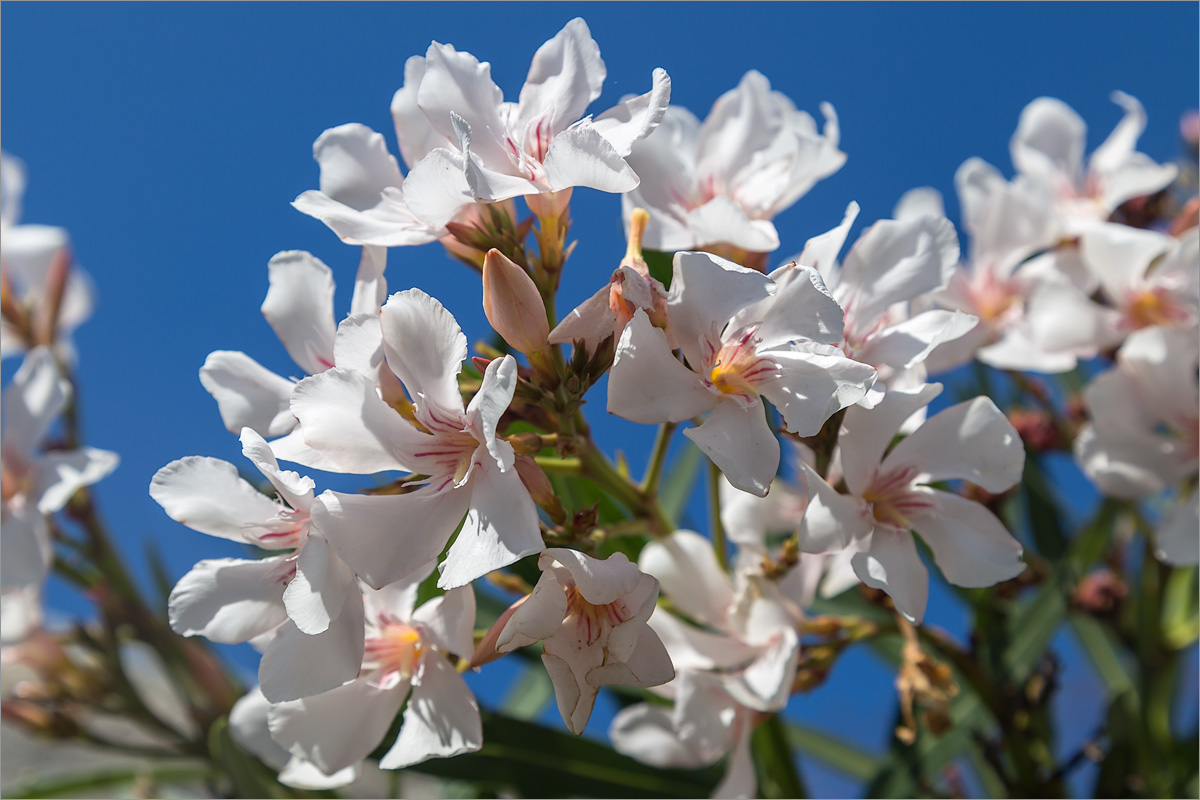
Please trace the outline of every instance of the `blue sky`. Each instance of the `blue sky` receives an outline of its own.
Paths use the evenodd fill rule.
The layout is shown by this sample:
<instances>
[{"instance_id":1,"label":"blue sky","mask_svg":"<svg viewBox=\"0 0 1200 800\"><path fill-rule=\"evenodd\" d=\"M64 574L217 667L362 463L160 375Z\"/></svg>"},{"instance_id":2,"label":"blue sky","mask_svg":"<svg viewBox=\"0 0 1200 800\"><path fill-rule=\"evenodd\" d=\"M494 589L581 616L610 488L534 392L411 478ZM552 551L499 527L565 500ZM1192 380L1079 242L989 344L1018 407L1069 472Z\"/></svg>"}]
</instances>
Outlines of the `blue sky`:
<instances>
[{"instance_id":1,"label":"blue sky","mask_svg":"<svg viewBox=\"0 0 1200 800\"><path fill-rule=\"evenodd\" d=\"M30 175L23 220L68 227L78 256L100 287L97 314L78 332L85 429L90 444L120 451L123 465L97 488L99 501L130 556L139 560L144 540L156 538L176 576L202 558L235 555L225 543L188 531L167 519L145 491L155 470L176 458L197 453L238 461L241 450L197 380L197 370L212 349L241 349L283 375L297 372L258 311L267 286L266 261L280 249L308 249L330 264L343 287L338 308L345 311L358 253L288 203L318 181L310 145L325 128L357 121L383 132L396 153L389 106L407 58L437 39L492 62L495 81L515 99L534 50L574 15L587 19L609 69L604 93L591 110L602 111L625 94L647 91L653 67L663 66L673 78L673 101L701 114L752 67L814 116L822 100L838 109L847 164L775 221L781 236L780 260L800 249L807 238L837 224L851 199L863 206L855 232L889 213L903 191L922 184L941 189L957 222L952 176L962 160L977 155L1011 173L1007 144L1023 105L1041 94L1063 98L1087 120L1090 151L1121 117L1108 94L1118 88L1141 99L1151 120L1140 148L1160 161L1179 153L1178 120L1199 95L1196 3L1085 4L551 3L4 4L1 57L4 150L25 160ZM840 668L837 694L799 701L804 715L872 748L883 747L891 721L891 677L864 655ZM566 276L560 308L568 308L598 288L624 251L617 197L579 190L573 205L579 247ZM477 281L435 245L391 250L388 275L391 291L418 286L444 301L474 341L486 334ZM653 436L639 427L614 421L599 428L606 447L623 449L639 469ZM961 631L963 616L940 591L929 618ZM853 788L835 782L820 784L833 794ZM853 720L834 712L842 702L851 704ZM588 409L599 420L602 394ZM17 362L4 363L6 381Z\"/></svg>"}]
</instances>

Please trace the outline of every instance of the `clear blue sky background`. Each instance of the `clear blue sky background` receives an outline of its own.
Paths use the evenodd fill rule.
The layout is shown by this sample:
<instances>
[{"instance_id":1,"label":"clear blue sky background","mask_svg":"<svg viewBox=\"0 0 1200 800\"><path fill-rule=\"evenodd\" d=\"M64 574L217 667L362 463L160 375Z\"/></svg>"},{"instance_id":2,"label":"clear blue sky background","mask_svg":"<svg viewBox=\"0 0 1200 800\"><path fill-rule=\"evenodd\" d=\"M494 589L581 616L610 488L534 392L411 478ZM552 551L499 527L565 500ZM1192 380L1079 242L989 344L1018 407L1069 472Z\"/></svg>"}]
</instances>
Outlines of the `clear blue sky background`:
<instances>
[{"instance_id":1,"label":"clear blue sky background","mask_svg":"<svg viewBox=\"0 0 1200 800\"><path fill-rule=\"evenodd\" d=\"M236 549L173 524L146 493L153 472L175 458L200 453L239 462L241 450L197 380L197 370L212 349L241 349L283 375L297 372L258 311L267 286L266 261L280 249L309 249L333 268L343 288L338 310L345 311L358 253L288 203L318 181L311 143L327 127L358 121L384 133L396 153L388 103L402 82L404 61L438 39L492 62L494 79L514 99L535 49L574 15L587 19L609 68L604 93L592 110L601 112L625 94L647 91L653 67L664 66L673 78L673 101L703 116L715 98L754 67L811 114L826 99L839 111L847 165L776 220L782 241L779 259L798 251L808 237L836 225L850 199L863 206L855 232L889 213L901 193L917 185L941 189L957 222L952 176L962 160L977 155L1011 173L1007 144L1023 106L1038 95L1057 95L1088 121L1089 150L1103 140L1121 115L1107 95L1117 88L1141 98L1151 119L1140 148L1161 161L1177 157L1179 115L1197 103L1197 4L1149 3L793 4L574 3L4 4L1 59L4 149L26 161L30 176L23 221L65 226L99 289L98 312L77 335L88 442L121 452L122 464L96 491L129 556L138 560L145 540L157 539L175 576L202 558L236 555ZM792 703L797 715L872 749L883 749L891 733L892 676L866 653L856 652L839 665L829 687ZM618 198L580 190L573 205L579 249L569 268L560 307L567 308L595 291L623 253ZM392 291L418 285L454 311L472 341L486 335L477 281L433 245L391 250L388 277ZM1060 705L1068 719L1065 750L1098 719L1100 688L1065 636L1058 643L1068 665ZM653 433L616 421L599 428L606 446L622 448L639 469ZM929 619L961 634L965 618L946 592L935 588ZM854 784L817 770L812 785L819 794L854 793ZM51 602L78 609L64 590L54 589ZM589 409L599 420L603 395ZM491 677L477 685L495 695ZM5 381L17 365L5 362Z\"/></svg>"}]
</instances>

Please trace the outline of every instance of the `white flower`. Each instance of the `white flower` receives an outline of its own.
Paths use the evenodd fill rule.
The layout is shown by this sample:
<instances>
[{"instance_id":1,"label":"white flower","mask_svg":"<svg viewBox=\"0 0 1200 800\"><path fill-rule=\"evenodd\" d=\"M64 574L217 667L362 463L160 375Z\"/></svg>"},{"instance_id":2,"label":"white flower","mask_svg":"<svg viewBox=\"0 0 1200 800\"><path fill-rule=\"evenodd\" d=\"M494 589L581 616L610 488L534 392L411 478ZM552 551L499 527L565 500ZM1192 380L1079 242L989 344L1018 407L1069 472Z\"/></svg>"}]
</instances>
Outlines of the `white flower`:
<instances>
[{"instance_id":1,"label":"white flower","mask_svg":"<svg viewBox=\"0 0 1200 800\"><path fill-rule=\"evenodd\" d=\"M283 251L269 261L269 288L261 310L291 357L306 374L315 374L337 365L378 375L382 355L377 315L386 293L385 269L386 249L375 247L363 247L349 316L339 327L335 322L333 304L335 286L330 268L306 251ZM287 437L298 425L290 410L290 398L296 382L272 372L241 351L215 351L208 356L200 371L200 382L216 401L223 421L230 432L237 433L248 427L266 438ZM301 438L293 436L273 444L278 457L321 469L318 455L305 451Z\"/></svg>"},{"instance_id":2,"label":"white flower","mask_svg":"<svg viewBox=\"0 0 1200 800\"><path fill-rule=\"evenodd\" d=\"M271 737L294 756L308 761L329 777L357 765L378 746L407 699L399 736L379 763L383 769L399 769L436 757L447 757L478 750L483 742L478 703L447 656L469 658L473 649L472 634L475 618L475 599L470 587L456 588L414 609L419 583L431 572L433 564L428 562L412 579L365 592L366 634L359 677L348 684L318 695L272 705L268 713Z\"/></svg>"},{"instance_id":3,"label":"white flower","mask_svg":"<svg viewBox=\"0 0 1200 800\"><path fill-rule=\"evenodd\" d=\"M406 86L392 104L403 152L421 155L407 178L405 191L410 207L427 222L438 225L470 201L490 202L584 186L610 192L625 192L637 186L639 178L625 161L633 145L657 126L669 101L670 81L663 69L654 71L652 91L626 100L595 118L581 118L589 104L598 97L607 71L585 21L576 18L536 52L518 103L504 102L502 92L491 79L489 64L447 45L432 43L422 64L411 59L406 67ZM440 200L460 196L464 177L469 191L457 204ZM427 129L412 111L414 105L425 115Z\"/></svg>"},{"instance_id":4,"label":"white flower","mask_svg":"<svg viewBox=\"0 0 1200 800\"><path fill-rule=\"evenodd\" d=\"M875 380L875 370L847 358L831 344L842 339L842 312L813 270L785 266L768 277L706 253L676 253L668 302L669 326L689 366L674 358L666 333L652 325L644 311L638 310L620 338L609 379L608 408L611 413L639 423L681 422L711 411L701 425L684 431L723 471L735 487L764 496L778 468L779 446L767 422L760 397L766 397L779 409L790 432L813 436L830 415L862 398Z\"/></svg>"},{"instance_id":5,"label":"white flower","mask_svg":"<svg viewBox=\"0 0 1200 800\"><path fill-rule=\"evenodd\" d=\"M0 438L0 475L2 479L2 532L0 536L0 600L3 620L3 639L6 644L23 638L40 623L40 592L51 563L52 543L44 516L61 510L77 490L97 482L115 469L119 460L115 453L88 447L72 450L38 451L49 429L70 400L70 386L61 376L53 354L45 346L30 350L3 395L3 434Z\"/></svg>"},{"instance_id":6,"label":"white flower","mask_svg":"<svg viewBox=\"0 0 1200 800\"><path fill-rule=\"evenodd\" d=\"M294 472L280 469L265 440L248 428L242 430L243 451L278 493L278 499L268 498L239 476L235 465L214 458L190 457L170 463L155 474L149 492L173 520L200 532L284 553L255 560L223 558L201 561L177 583L168 601L171 628L185 636L200 635L219 643L239 643L262 637L270 638L259 670L263 691L271 700L284 700L324 691L353 679L358 670L357 650L361 647L362 613L357 581L310 522L315 482Z\"/></svg>"},{"instance_id":7,"label":"white flower","mask_svg":"<svg viewBox=\"0 0 1200 800\"><path fill-rule=\"evenodd\" d=\"M916 530L930 548L946 580L958 586L985 587L1015 577L1024 569L1021 546L994 515L981 504L927 485L938 481L962 479L995 493L1007 490L1021 479L1025 449L1016 431L988 397L979 397L943 410L886 452L902 423L941 392L941 384L930 384L917 389L891 389L874 409L850 408L843 419L838 448L848 494L840 494L802 462L811 499L800 527L800 547L807 552L832 552L853 544L858 550L851 562L860 581L889 593L900 613L917 622L924 616L928 590L927 570L919 558L910 530Z\"/></svg>"},{"instance_id":8,"label":"white flower","mask_svg":"<svg viewBox=\"0 0 1200 800\"><path fill-rule=\"evenodd\" d=\"M1157 165L1148 156L1135 150L1136 143L1146 125L1145 110L1137 99L1117 90L1110 98L1125 110L1125 116L1084 165L1086 125L1076 112L1059 99L1039 97L1024 108L1010 143L1013 164L1020 173L1044 185L1054 197L1054 212L1070 232L1077 233L1092 223L1106 220L1121 204L1130 199L1153 194L1170 184L1178 170L1172 165Z\"/></svg>"},{"instance_id":9,"label":"white flower","mask_svg":"<svg viewBox=\"0 0 1200 800\"><path fill-rule=\"evenodd\" d=\"M614 684L643 688L662 684L675 677L671 661L657 635L646 625L658 596L658 582L642 572L619 552L602 561L573 550L557 548L546 550L538 560L542 575L530 596L512 613L497 639L497 651L508 652L544 639L542 660L554 684L557 703L564 722L572 733L581 735L590 717L599 688Z\"/></svg>"},{"instance_id":10,"label":"white flower","mask_svg":"<svg viewBox=\"0 0 1200 800\"><path fill-rule=\"evenodd\" d=\"M1195 564L1200 558L1200 542L1196 522L1197 495L1194 487L1183 489L1180 484L1195 480L1200 448L1200 386L1196 380L1200 351L1196 328L1184 329L1149 327L1131 334L1118 354L1118 365L1093 379L1083 394L1092 422L1081 429L1075 443L1075 455L1087 475L1108 495L1130 499L1156 494L1170 488L1180 489L1176 504L1161 527L1156 543L1158 557L1174 564Z\"/></svg>"},{"instance_id":11,"label":"white flower","mask_svg":"<svg viewBox=\"0 0 1200 800\"><path fill-rule=\"evenodd\" d=\"M373 496L324 492L313 505L313 524L327 537L342 558L369 584L378 588L405 577L437 558L465 515L466 519L444 562L439 582L443 589L460 586L543 548L535 505L516 472L512 445L496 436L499 420L511 401L516 384L516 362L510 355L490 362L476 396L464 407L456 379L467 353L466 338L450 313L436 300L414 288L391 296L379 315L387 365L413 400L393 399L394 407L382 398L376 381L357 371L337 367L302 380L293 392L291 410L300 422L303 439L334 470L362 475L391 470L423 475L424 486L409 493ZM395 407L405 407L410 418L401 415Z\"/></svg>"},{"instance_id":12,"label":"white flower","mask_svg":"<svg viewBox=\"0 0 1200 800\"><path fill-rule=\"evenodd\" d=\"M643 182L622 198L627 225L634 207L646 208L651 214L646 236L646 246L663 251L690 250L722 242L750 252L769 252L780 246L772 218L798 200L819 180L839 170L847 156L838 150L839 133L836 114L828 102L820 105L826 120L824 132L819 134L812 116L796 109L787 96L771 90L768 79L753 69L745 74L736 88L719 97L702 125L686 108L670 106L656 132L635 145L628 161Z\"/></svg>"}]
</instances>

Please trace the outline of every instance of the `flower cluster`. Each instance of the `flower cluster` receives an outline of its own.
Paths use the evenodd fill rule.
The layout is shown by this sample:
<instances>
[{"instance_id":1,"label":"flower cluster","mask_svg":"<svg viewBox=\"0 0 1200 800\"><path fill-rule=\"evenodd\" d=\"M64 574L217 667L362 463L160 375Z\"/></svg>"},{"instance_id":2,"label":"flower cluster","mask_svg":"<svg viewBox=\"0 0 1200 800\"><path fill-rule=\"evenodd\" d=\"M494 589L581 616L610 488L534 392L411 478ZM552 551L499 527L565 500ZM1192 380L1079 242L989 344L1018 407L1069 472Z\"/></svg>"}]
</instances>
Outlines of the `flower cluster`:
<instances>
[{"instance_id":1,"label":"flower cluster","mask_svg":"<svg viewBox=\"0 0 1200 800\"><path fill-rule=\"evenodd\" d=\"M1133 150L1145 118L1135 99L1116 94L1128 115L1083 169L1083 123L1059 101L1037 100L1024 111L1012 144L1015 179L973 159L956 176L971 246L962 265L958 235L932 190L914 190L839 257L860 209L851 202L841 222L771 272L765 259L780 243L772 218L844 163L835 111L823 103L824 130L754 71L718 100L704 122L669 103L670 78L656 69L649 91L591 117L606 71L586 24L576 18L537 51L517 102L505 102L487 63L439 42L409 61L391 107L405 175L380 134L354 123L327 130L314 145L321 185L293 203L360 250L350 315L335 321L333 271L312 254L287 250L271 259L263 313L306 378L285 379L240 352L213 352L199 375L263 480L257 488L227 461L190 456L163 467L149 491L171 518L200 532L254 546L261 558L202 560L170 594L170 622L177 632L260 649L259 685L230 716L236 738L296 787L327 788L348 783L383 742L385 770L482 748L481 712L462 676L520 648L538 647L567 729L581 734L603 686L646 688L673 703L629 705L612 722L615 748L652 765L698 768L730 754L719 795L752 796L751 733L815 680L802 664L813 599L860 583L887 595L899 627L922 622L930 578L917 546L919 535L948 583L986 588L1024 572L1023 550L991 502L1020 482L1027 455L1021 434L990 398L978 397L929 413L942 388L928 374L974 358L998 368L1055 372L1119 347L1114 368L1096 378L1084 396L1091 420L1075 442L1083 468L1105 491L1127 499L1168 491L1178 506L1165 517L1157 546L1166 560L1197 561L1197 238L1134 229L1108 220L1122 202L1162 189L1174 173ZM511 352L484 346L470 362L466 337L449 309L416 287L387 294L385 248L437 242L481 274L485 315ZM558 319L552 302L572 249L566 241L575 186L623 194L628 252L587 301ZM682 432L710 461L720 503L712 538L676 528L656 494L672 434ZM596 446L582 412L585 394L606 375L608 413L661 431L645 480L635 481ZM325 490L281 461L309 471L375 477L357 492ZM560 496L565 478L588 480L616 514ZM518 600L485 617L492 583L520 592ZM673 252L670 273L650 267L644 247ZM36 492L13 502L14 515L53 504ZM5 458L6 566L10 506L8 437ZM781 481L782 441L798 487ZM19 385L33 391L44 382L31 368ZM29 448L12 457L28 474Z\"/></svg>"}]
</instances>

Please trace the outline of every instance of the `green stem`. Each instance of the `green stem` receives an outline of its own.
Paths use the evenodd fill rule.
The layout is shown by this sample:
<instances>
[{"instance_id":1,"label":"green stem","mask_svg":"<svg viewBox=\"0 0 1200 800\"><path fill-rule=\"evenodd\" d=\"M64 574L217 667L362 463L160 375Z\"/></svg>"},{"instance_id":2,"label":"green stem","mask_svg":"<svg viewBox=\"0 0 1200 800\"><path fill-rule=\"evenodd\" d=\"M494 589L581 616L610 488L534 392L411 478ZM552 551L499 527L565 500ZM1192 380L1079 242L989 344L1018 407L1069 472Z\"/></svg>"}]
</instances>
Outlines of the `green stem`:
<instances>
[{"instance_id":1,"label":"green stem","mask_svg":"<svg viewBox=\"0 0 1200 800\"><path fill-rule=\"evenodd\" d=\"M721 518L720 487L722 474L720 468L714 463L709 461L708 502L711 529L714 549L719 563L723 570L728 571L729 567L726 552L726 541L725 532Z\"/></svg>"},{"instance_id":2,"label":"green stem","mask_svg":"<svg viewBox=\"0 0 1200 800\"><path fill-rule=\"evenodd\" d=\"M568 475L580 475L583 471L582 463L580 458L574 457L565 458L552 456L534 456L535 461L544 471Z\"/></svg>"},{"instance_id":3,"label":"green stem","mask_svg":"<svg viewBox=\"0 0 1200 800\"><path fill-rule=\"evenodd\" d=\"M786 731L779 715L772 715L754 731L752 739L752 751L758 776L760 796L767 798L801 798L807 796L807 791L788 743Z\"/></svg>"},{"instance_id":4,"label":"green stem","mask_svg":"<svg viewBox=\"0 0 1200 800\"><path fill-rule=\"evenodd\" d=\"M667 422L660 425L658 431L646 472L641 485L641 492L648 496L656 496L659 488L671 440L678 423Z\"/></svg>"},{"instance_id":5,"label":"green stem","mask_svg":"<svg viewBox=\"0 0 1200 800\"><path fill-rule=\"evenodd\" d=\"M578 456L582 465L582 474L592 480L601 488L610 494L633 514L646 517L653 532L657 535L665 535L674 529L673 523L668 517L658 501L656 494L646 494L626 476L620 474L603 453L599 451L591 440L586 439Z\"/></svg>"}]
</instances>

